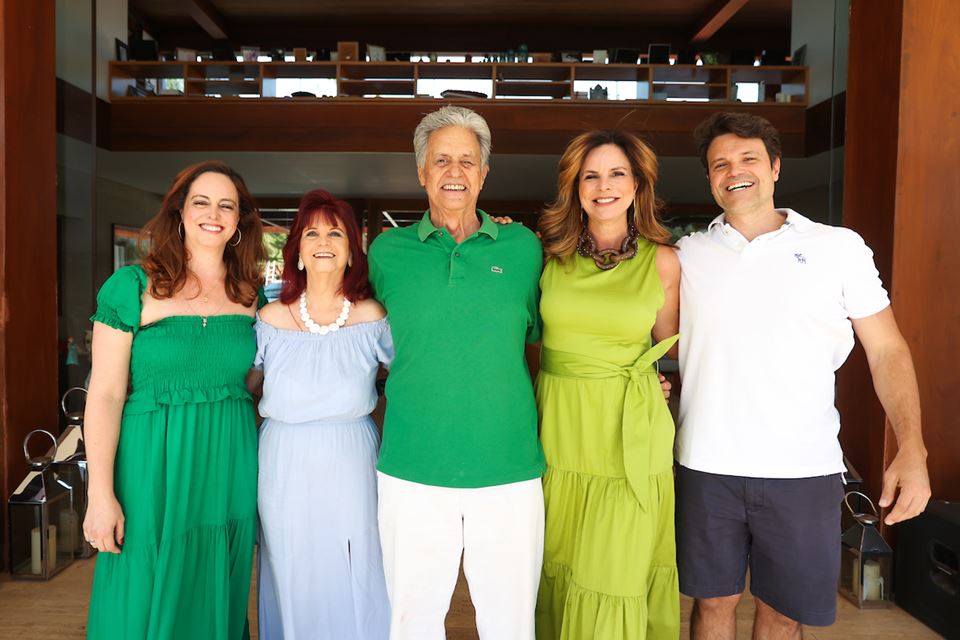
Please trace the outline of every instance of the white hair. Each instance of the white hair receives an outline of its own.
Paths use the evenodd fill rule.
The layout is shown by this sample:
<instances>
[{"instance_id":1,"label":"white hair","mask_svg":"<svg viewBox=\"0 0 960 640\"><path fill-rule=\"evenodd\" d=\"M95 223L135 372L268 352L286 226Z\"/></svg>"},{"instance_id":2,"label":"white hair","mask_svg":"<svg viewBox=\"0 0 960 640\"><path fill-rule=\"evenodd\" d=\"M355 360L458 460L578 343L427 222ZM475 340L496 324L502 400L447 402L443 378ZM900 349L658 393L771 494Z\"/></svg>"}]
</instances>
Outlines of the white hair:
<instances>
[{"instance_id":1,"label":"white hair","mask_svg":"<svg viewBox=\"0 0 960 640\"><path fill-rule=\"evenodd\" d=\"M456 106L446 106L425 116L416 127L414 135L414 147L417 165L420 169L425 166L428 141L431 133L442 128L457 126L465 128L471 131L476 135L480 149L481 166L488 166L491 149L491 135L489 127L484 118L468 108Z\"/></svg>"}]
</instances>

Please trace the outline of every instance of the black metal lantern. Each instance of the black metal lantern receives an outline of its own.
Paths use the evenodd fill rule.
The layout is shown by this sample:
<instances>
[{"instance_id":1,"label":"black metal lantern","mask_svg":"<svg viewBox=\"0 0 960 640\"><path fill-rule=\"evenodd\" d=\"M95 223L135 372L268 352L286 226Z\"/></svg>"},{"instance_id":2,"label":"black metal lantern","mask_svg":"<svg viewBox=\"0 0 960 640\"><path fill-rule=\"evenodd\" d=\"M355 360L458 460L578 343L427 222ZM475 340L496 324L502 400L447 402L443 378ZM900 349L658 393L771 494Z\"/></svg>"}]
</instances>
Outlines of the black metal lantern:
<instances>
[{"instance_id":1,"label":"black metal lantern","mask_svg":"<svg viewBox=\"0 0 960 640\"><path fill-rule=\"evenodd\" d=\"M852 491L845 494L844 501L853 518L854 523L842 535L842 550L839 592L860 608L880 608L889 606L892 594L892 561L893 551L880 534L877 528L880 520L878 511L868 496L856 491ZM868 503L873 513L865 513L856 511L850 506L849 497L858 495Z\"/></svg>"},{"instance_id":2,"label":"black metal lantern","mask_svg":"<svg viewBox=\"0 0 960 640\"><path fill-rule=\"evenodd\" d=\"M83 434L83 406L71 408L67 399L81 392L86 397L86 389L78 386L66 391L61 400L61 406L67 423L66 427L58 439L52 467L62 485L69 489L72 512L66 512L64 517L72 518L74 514L80 524L76 536L63 542L74 549L76 557L87 558L95 554L96 550L82 536L82 524L86 513L88 486L88 475ZM65 526L65 530L74 530Z\"/></svg>"},{"instance_id":3,"label":"black metal lantern","mask_svg":"<svg viewBox=\"0 0 960 640\"><path fill-rule=\"evenodd\" d=\"M52 466L56 453L57 441L50 432L38 429L31 432L25 437L23 445L24 454L31 471L11 496L8 502L8 513L10 548L9 560L12 577L20 579L48 579L68 566L74 560L77 537L82 538L82 524L73 508L70 487L58 477ZM53 455L48 454L32 457L29 452L30 440L37 435L44 435L49 438L53 446Z\"/></svg>"}]
</instances>

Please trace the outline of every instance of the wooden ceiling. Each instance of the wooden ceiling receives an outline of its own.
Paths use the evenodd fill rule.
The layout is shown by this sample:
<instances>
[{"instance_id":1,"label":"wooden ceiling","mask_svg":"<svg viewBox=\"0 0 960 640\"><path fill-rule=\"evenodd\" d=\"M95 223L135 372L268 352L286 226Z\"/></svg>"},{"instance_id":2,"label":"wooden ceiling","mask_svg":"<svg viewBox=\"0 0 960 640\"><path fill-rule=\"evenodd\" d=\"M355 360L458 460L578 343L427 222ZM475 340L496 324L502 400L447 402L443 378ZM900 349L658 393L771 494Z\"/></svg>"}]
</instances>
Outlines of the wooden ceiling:
<instances>
[{"instance_id":1,"label":"wooden ceiling","mask_svg":"<svg viewBox=\"0 0 960 640\"><path fill-rule=\"evenodd\" d=\"M644 50L649 42L668 42L677 50L688 48L700 28L712 19L714 28L704 44L714 48L788 48L792 0L576 0L460 0L452 3L433 0L129 0L131 22L143 25L164 47L186 46L211 48L215 42L271 48L281 46L324 47L341 39L378 43L392 50L428 50L479 51L515 48L523 41L533 50L552 51L635 46Z\"/></svg>"},{"instance_id":2,"label":"wooden ceiling","mask_svg":"<svg viewBox=\"0 0 960 640\"><path fill-rule=\"evenodd\" d=\"M654 24L675 27L690 26L711 9L717 0L593 0L589 2L565 0L494 0L447 2L432 0L210 0L203 2L176 0L130 0L130 4L146 17L161 25L187 24L191 22L189 4L208 5L227 21L244 22L267 22L338 19L369 19L380 20L387 16L431 21L475 18L542 23L592 24L601 25L610 21ZM790 21L791 0L753 0L745 3L731 21L731 25L781 25Z\"/></svg>"}]
</instances>

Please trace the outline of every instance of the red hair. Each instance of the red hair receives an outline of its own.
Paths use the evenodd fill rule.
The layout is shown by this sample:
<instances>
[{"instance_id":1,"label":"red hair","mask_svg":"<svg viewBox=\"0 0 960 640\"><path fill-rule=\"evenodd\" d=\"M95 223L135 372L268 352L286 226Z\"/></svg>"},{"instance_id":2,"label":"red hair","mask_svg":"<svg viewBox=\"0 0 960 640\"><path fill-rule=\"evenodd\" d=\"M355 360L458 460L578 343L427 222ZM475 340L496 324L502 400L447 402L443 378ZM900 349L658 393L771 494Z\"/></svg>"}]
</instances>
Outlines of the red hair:
<instances>
[{"instance_id":1,"label":"red hair","mask_svg":"<svg viewBox=\"0 0 960 640\"><path fill-rule=\"evenodd\" d=\"M331 225L335 224L345 230L350 250L352 265L347 266L344 276L341 292L352 303L371 297L371 291L368 279L368 263L361 244L361 234L353 210L347 202L335 198L325 190L317 189L303 195L297 213L292 222L288 238L283 250L284 266L282 277L283 284L279 298L283 304L292 304L306 288L306 272L297 269L301 238L303 230L319 219Z\"/></svg>"}]
</instances>

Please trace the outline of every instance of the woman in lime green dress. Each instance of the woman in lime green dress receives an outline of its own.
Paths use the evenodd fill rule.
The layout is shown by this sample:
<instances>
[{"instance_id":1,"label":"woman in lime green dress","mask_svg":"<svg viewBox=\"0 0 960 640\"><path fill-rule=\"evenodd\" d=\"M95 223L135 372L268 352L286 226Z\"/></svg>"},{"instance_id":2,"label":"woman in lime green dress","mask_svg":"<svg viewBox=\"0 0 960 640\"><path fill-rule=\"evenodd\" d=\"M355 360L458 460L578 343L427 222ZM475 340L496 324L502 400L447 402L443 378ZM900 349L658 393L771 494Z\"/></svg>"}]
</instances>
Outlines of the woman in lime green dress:
<instances>
[{"instance_id":1,"label":"woman in lime green dress","mask_svg":"<svg viewBox=\"0 0 960 640\"><path fill-rule=\"evenodd\" d=\"M544 325L540 369L536 390L541 419L541 436L548 467L543 483L546 508L545 555L537 607L537 640L606 640L677 639L679 632L679 595L675 556L672 454L674 427L658 378L656 363L677 341L679 296L679 264L665 229L656 220L657 161L652 151L633 135L618 131L594 131L573 139L560 160L559 197L541 217L540 228L547 261L541 279L541 313Z\"/></svg>"},{"instance_id":2,"label":"woman in lime green dress","mask_svg":"<svg viewBox=\"0 0 960 640\"><path fill-rule=\"evenodd\" d=\"M256 529L257 439L254 410L244 382L257 350L253 326L260 282L257 262L263 259L262 228L255 205L240 176L227 166L213 162L190 166L177 176L157 215L146 226L151 246L142 266L123 267L107 280L98 294L94 320L93 364L84 424L90 484L84 535L98 551L89 616L88 637L99 639L234 639L247 636L246 616Z\"/></svg>"}]
</instances>

